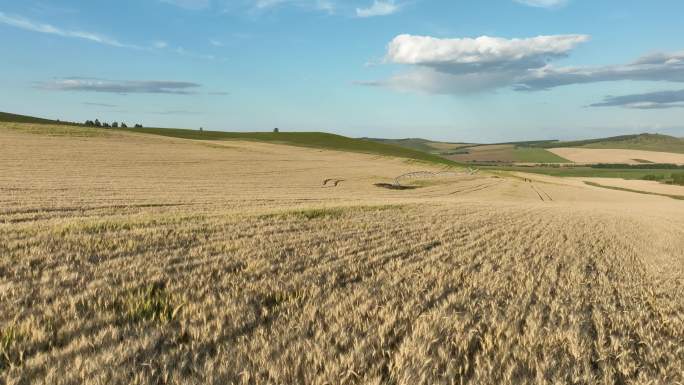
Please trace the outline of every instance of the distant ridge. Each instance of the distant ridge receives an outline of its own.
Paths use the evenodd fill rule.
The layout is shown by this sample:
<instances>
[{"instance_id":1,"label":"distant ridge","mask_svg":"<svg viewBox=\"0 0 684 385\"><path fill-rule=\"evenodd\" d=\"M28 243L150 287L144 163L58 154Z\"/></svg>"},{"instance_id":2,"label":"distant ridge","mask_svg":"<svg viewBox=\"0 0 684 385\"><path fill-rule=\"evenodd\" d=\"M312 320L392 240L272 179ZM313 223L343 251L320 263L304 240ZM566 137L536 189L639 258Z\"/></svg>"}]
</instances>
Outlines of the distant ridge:
<instances>
[{"instance_id":1,"label":"distant ridge","mask_svg":"<svg viewBox=\"0 0 684 385\"><path fill-rule=\"evenodd\" d=\"M532 147L550 148L567 147L576 147L602 149L622 149L641 150L661 152L684 153L684 139L672 136L659 134L641 133L643 134L626 135L586 140L543 143L537 145L531 144Z\"/></svg>"}]
</instances>

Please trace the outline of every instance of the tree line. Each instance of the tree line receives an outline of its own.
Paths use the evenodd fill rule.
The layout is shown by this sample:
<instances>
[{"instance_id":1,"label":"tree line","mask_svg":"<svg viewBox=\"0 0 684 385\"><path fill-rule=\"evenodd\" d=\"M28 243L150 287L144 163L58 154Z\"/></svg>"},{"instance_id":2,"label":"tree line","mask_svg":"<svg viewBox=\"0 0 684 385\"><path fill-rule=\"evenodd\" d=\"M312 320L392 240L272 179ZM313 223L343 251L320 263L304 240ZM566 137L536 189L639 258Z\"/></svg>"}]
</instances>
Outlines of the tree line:
<instances>
[{"instance_id":1,"label":"tree line","mask_svg":"<svg viewBox=\"0 0 684 385\"><path fill-rule=\"evenodd\" d=\"M85 126L92 127L116 128L128 128L127 124L123 122L120 123L115 121L110 124L106 122L101 122L97 119L93 120L86 120L84 124ZM137 128L142 128L144 127L140 124L136 124L132 127Z\"/></svg>"}]
</instances>

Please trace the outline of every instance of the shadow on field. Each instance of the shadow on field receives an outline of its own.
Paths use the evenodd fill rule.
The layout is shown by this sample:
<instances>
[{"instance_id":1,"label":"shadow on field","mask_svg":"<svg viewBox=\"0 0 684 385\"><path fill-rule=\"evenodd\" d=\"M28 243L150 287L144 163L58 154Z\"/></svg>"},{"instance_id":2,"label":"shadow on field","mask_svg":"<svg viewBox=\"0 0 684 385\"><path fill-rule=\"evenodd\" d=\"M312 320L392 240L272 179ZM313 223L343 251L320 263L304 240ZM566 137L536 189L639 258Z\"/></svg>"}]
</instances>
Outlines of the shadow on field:
<instances>
[{"instance_id":1,"label":"shadow on field","mask_svg":"<svg viewBox=\"0 0 684 385\"><path fill-rule=\"evenodd\" d=\"M377 187L384 188L392 190L410 190L418 188L418 186L407 186L397 185L389 183L375 183L377 184L373 184Z\"/></svg>"}]
</instances>

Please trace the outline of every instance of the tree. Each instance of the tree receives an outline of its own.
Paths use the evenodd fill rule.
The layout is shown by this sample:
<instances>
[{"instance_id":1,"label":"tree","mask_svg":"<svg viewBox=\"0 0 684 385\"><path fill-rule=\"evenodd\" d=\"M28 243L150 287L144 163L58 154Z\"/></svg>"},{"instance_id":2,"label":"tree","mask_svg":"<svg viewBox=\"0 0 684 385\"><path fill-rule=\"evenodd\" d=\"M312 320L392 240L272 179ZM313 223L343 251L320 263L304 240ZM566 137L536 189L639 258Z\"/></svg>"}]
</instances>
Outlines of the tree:
<instances>
[{"instance_id":1,"label":"tree","mask_svg":"<svg viewBox=\"0 0 684 385\"><path fill-rule=\"evenodd\" d=\"M142 128L144 127L140 124L135 124L135 126L133 127L138 128Z\"/></svg>"},{"instance_id":2,"label":"tree","mask_svg":"<svg viewBox=\"0 0 684 385\"><path fill-rule=\"evenodd\" d=\"M95 126L94 122L91 120L86 120L84 124L86 126L90 127Z\"/></svg>"},{"instance_id":3,"label":"tree","mask_svg":"<svg viewBox=\"0 0 684 385\"><path fill-rule=\"evenodd\" d=\"M102 125L98 119L97 118L94 122L94 126L99 127L103 126Z\"/></svg>"},{"instance_id":4,"label":"tree","mask_svg":"<svg viewBox=\"0 0 684 385\"><path fill-rule=\"evenodd\" d=\"M128 127L123 121L121 124L121 128L127 128Z\"/></svg>"},{"instance_id":5,"label":"tree","mask_svg":"<svg viewBox=\"0 0 684 385\"><path fill-rule=\"evenodd\" d=\"M105 122L106 123L102 123L102 126L106 128L109 128L110 126L109 124Z\"/></svg>"},{"instance_id":6,"label":"tree","mask_svg":"<svg viewBox=\"0 0 684 385\"><path fill-rule=\"evenodd\" d=\"M273 132L275 133L279 133L279 128L274 128Z\"/></svg>"},{"instance_id":7,"label":"tree","mask_svg":"<svg viewBox=\"0 0 684 385\"><path fill-rule=\"evenodd\" d=\"M114 128L118 128L119 126L118 122L113 122L111 126Z\"/></svg>"}]
</instances>

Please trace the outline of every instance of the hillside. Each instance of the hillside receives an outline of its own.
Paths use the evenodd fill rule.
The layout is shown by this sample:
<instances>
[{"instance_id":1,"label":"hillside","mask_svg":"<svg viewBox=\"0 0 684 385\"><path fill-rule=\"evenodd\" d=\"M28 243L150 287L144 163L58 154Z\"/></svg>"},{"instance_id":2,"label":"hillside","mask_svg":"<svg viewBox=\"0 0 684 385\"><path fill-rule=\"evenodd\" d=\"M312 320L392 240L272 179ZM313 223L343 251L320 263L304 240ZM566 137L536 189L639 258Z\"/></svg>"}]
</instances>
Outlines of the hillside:
<instances>
[{"instance_id":1,"label":"hillside","mask_svg":"<svg viewBox=\"0 0 684 385\"><path fill-rule=\"evenodd\" d=\"M442 170L402 159L250 141L194 141L100 129L61 126L67 131L90 130L103 134L80 138L0 129L0 375L0 384L64 385L69 384L398 384L682 384L684 325L684 280L684 202L664 195L679 195L673 186L643 185L654 193L637 193L643 184L601 180L597 183L527 174L453 173L435 179L405 180L416 188L397 191L376 186L409 172Z\"/></svg>"},{"instance_id":2,"label":"hillside","mask_svg":"<svg viewBox=\"0 0 684 385\"><path fill-rule=\"evenodd\" d=\"M550 148L575 147L601 149L615 149L638 150L652 151L661 152L684 153L684 139L666 135L656 134L640 134L636 135L628 135L577 141L553 142L542 143L534 147Z\"/></svg>"},{"instance_id":3,"label":"hillside","mask_svg":"<svg viewBox=\"0 0 684 385\"><path fill-rule=\"evenodd\" d=\"M542 144L552 143L554 141L530 141L489 144L458 143L434 141L419 138L393 139L364 138L371 141L399 146L440 156L456 162L487 163L570 163L566 159L538 146Z\"/></svg>"},{"instance_id":4,"label":"hillside","mask_svg":"<svg viewBox=\"0 0 684 385\"><path fill-rule=\"evenodd\" d=\"M446 165L457 165L456 162L424 152L389 144L375 142L366 140L349 138L344 136L320 132L283 132L279 133L265 132L240 132L202 131L182 129L158 128L82 128L89 133L96 133L102 130L125 131L196 140L247 140L315 148L390 156ZM73 126L80 125L73 123L66 123L58 121L8 113L0 113L0 122L13 123L22 123L21 127L15 128L36 133L63 133L65 125Z\"/></svg>"},{"instance_id":5,"label":"hillside","mask_svg":"<svg viewBox=\"0 0 684 385\"><path fill-rule=\"evenodd\" d=\"M321 132L282 132L278 133L268 132L243 132L201 131L182 129L158 128L129 128L122 130L179 138L201 140L247 140L291 145L341 151L374 154L385 156L391 156L447 165L456 165L457 163L438 156L408 148L365 140L351 138L339 135Z\"/></svg>"},{"instance_id":6,"label":"hillside","mask_svg":"<svg viewBox=\"0 0 684 385\"><path fill-rule=\"evenodd\" d=\"M393 139L371 138L361 138L363 139L380 143L389 144L424 152L426 152L438 155L465 147L471 146L471 144L463 143L456 143L435 141L419 138Z\"/></svg>"},{"instance_id":7,"label":"hillside","mask_svg":"<svg viewBox=\"0 0 684 385\"><path fill-rule=\"evenodd\" d=\"M76 123L67 122L63 122L58 120L54 120L39 118L31 116L22 115L3 112L0 112L0 122L12 122L21 123L44 124L56 124L71 125L75 125Z\"/></svg>"}]
</instances>

